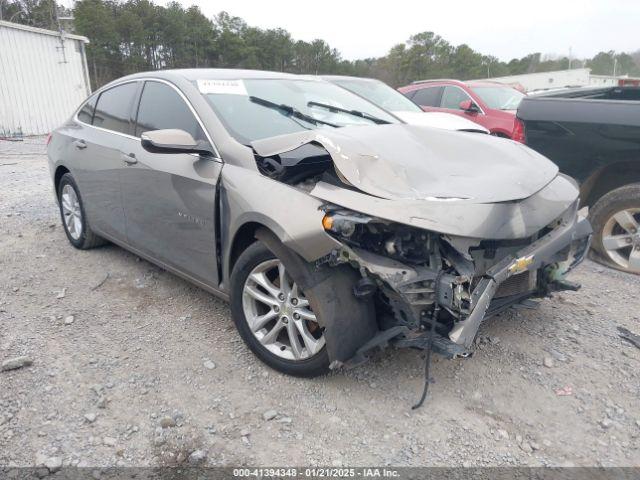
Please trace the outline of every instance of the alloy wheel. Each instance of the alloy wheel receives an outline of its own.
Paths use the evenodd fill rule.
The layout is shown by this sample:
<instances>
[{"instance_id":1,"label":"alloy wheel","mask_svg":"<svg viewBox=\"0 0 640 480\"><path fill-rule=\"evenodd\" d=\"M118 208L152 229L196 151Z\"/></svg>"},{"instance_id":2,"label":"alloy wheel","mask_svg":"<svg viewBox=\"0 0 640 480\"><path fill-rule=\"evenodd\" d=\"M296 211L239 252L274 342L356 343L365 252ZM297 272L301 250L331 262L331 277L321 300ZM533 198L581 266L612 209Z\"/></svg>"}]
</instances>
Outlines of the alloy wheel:
<instances>
[{"instance_id":1,"label":"alloy wheel","mask_svg":"<svg viewBox=\"0 0 640 480\"><path fill-rule=\"evenodd\" d=\"M242 295L244 315L250 329L258 341L271 353L286 360L299 361L308 359L319 353L325 345L324 333L303 292L289 276L282 262L276 258L261 263L252 270L245 282Z\"/></svg>"},{"instance_id":2,"label":"alloy wheel","mask_svg":"<svg viewBox=\"0 0 640 480\"><path fill-rule=\"evenodd\" d=\"M613 215L604 225L602 235L602 243L607 256L613 262L624 269L634 272L640 272L640 208L632 208L620 211Z\"/></svg>"},{"instance_id":3,"label":"alloy wheel","mask_svg":"<svg viewBox=\"0 0 640 480\"><path fill-rule=\"evenodd\" d=\"M74 240L78 240L82 236L83 224L82 213L79 200L75 189L69 184L65 184L62 190L61 199L61 205L64 222L68 233Z\"/></svg>"}]
</instances>

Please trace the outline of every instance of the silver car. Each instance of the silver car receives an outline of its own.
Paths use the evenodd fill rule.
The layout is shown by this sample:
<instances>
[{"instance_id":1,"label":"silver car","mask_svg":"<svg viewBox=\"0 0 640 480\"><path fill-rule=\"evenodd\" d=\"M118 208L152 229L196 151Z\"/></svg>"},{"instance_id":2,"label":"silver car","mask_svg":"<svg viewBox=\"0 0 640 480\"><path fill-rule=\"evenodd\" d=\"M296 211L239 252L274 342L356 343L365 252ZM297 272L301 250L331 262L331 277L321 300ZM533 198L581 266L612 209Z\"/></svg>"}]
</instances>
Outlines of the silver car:
<instances>
[{"instance_id":1,"label":"silver car","mask_svg":"<svg viewBox=\"0 0 640 480\"><path fill-rule=\"evenodd\" d=\"M451 357L469 355L481 321L508 307L557 290L578 288L564 277L583 258L592 233L588 221L578 214L578 188L573 180L561 174L553 163L519 143L488 136L409 125L351 92L320 79L260 71L195 69L141 73L121 78L99 89L51 136L48 151L53 182L64 228L71 245L84 250L111 241L231 302L232 317L242 338L258 357L273 368L292 375L314 376L344 365L356 365L376 349L390 344L432 350Z\"/></svg>"}]
</instances>

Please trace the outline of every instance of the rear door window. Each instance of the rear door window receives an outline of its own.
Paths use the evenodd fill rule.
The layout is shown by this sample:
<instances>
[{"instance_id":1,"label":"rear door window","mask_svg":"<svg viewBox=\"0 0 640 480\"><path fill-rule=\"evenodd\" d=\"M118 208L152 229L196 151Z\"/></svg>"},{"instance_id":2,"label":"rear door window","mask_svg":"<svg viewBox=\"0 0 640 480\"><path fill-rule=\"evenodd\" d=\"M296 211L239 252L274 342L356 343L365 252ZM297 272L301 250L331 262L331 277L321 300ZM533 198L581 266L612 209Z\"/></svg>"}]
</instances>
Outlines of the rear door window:
<instances>
[{"instance_id":1,"label":"rear door window","mask_svg":"<svg viewBox=\"0 0 640 480\"><path fill-rule=\"evenodd\" d=\"M170 86L159 82L147 81L144 86L138 110L135 135L139 137L143 132L164 129L178 129L183 130L191 134L195 140L207 141L204 131L183 98Z\"/></svg>"},{"instance_id":2,"label":"rear door window","mask_svg":"<svg viewBox=\"0 0 640 480\"><path fill-rule=\"evenodd\" d=\"M443 87L433 86L435 87L428 87L417 90L411 98L412 101L420 106L437 107L439 106L440 98L442 93Z\"/></svg>"},{"instance_id":3,"label":"rear door window","mask_svg":"<svg viewBox=\"0 0 640 480\"><path fill-rule=\"evenodd\" d=\"M138 88L138 82L131 82L108 89L101 93L96 106L92 125L121 133L130 134L130 130L131 124L130 119L135 96Z\"/></svg>"},{"instance_id":4,"label":"rear door window","mask_svg":"<svg viewBox=\"0 0 640 480\"><path fill-rule=\"evenodd\" d=\"M460 103L467 100L471 100L470 96L459 87L455 87L447 86L444 90L442 97L441 107L444 108L457 110L461 110Z\"/></svg>"},{"instance_id":5,"label":"rear door window","mask_svg":"<svg viewBox=\"0 0 640 480\"><path fill-rule=\"evenodd\" d=\"M84 123L88 124L92 124L94 111L95 110L96 102L98 97L94 95L86 101L79 111L77 116L78 120Z\"/></svg>"}]
</instances>

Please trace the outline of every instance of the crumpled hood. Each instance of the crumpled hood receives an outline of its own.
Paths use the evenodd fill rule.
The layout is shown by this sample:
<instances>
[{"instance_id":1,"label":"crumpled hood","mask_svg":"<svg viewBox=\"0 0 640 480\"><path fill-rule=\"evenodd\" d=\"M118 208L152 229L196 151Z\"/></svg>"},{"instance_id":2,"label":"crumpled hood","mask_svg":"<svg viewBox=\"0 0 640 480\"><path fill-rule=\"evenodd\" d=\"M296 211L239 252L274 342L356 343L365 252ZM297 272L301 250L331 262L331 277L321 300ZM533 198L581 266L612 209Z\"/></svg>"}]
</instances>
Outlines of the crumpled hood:
<instances>
[{"instance_id":1,"label":"crumpled hood","mask_svg":"<svg viewBox=\"0 0 640 480\"><path fill-rule=\"evenodd\" d=\"M258 155L266 157L286 152L311 142L320 144L329 152L337 170L343 179L361 191L377 197L393 200L456 200L473 203L489 203L521 200L534 194L551 182L558 174L557 166L541 155L519 143L486 135L458 132L406 124L343 127L339 129L317 129L273 137L252 142L252 146Z\"/></svg>"}]
</instances>

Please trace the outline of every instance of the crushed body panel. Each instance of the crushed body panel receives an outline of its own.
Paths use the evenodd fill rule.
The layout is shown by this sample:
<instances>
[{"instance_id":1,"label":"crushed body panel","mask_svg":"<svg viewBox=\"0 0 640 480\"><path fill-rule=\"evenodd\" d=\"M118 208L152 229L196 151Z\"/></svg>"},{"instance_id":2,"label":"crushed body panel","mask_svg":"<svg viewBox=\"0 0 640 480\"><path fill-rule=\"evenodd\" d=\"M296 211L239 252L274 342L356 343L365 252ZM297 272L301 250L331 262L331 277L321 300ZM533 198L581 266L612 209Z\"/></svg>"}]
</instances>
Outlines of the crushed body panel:
<instances>
[{"instance_id":1,"label":"crushed body panel","mask_svg":"<svg viewBox=\"0 0 640 480\"><path fill-rule=\"evenodd\" d=\"M483 319L531 297L546 295L553 288L567 288L562 279L573 262L583 258L591 234L586 219L576 220L579 189L573 180L558 173L557 167L518 143L480 136L460 142L455 132L433 132L427 128L403 125L386 125L300 132L252 142L259 171L271 178L301 190L324 203L321 210L329 215L338 214L339 220L364 225L358 235L334 236L342 244L320 260L335 266L347 263L359 271L367 288L377 288L383 312L378 312L380 332L358 351L357 359L365 358L365 350L393 341L403 345L426 345L425 332L428 322L438 321L438 349L450 356L464 356L468 353ZM441 307L444 312L441 319L430 318ZM394 246L404 244L406 251L398 252ZM415 248L422 241L427 249Z\"/></svg>"},{"instance_id":2,"label":"crushed body panel","mask_svg":"<svg viewBox=\"0 0 640 480\"><path fill-rule=\"evenodd\" d=\"M516 142L479 135L475 136L457 132L412 125L357 126L331 130L326 129L305 131L253 141L252 146L259 156L268 157L290 151L305 144L314 143L322 145L331 156L340 175L352 186L372 196L392 200L454 200L481 203L507 202L526 198L543 188L556 177L558 170L554 164L532 150Z\"/></svg>"},{"instance_id":3,"label":"crushed body panel","mask_svg":"<svg viewBox=\"0 0 640 480\"><path fill-rule=\"evenodd\" d=\"M388 200L374 197L319 181L309 193L313 196L343 207L396 222L446 234L472 238L510 239L528 237L547 225L569 208L578 198L579 192L574 183L566 177L559 175L541 190L521 202L481 203L432 201L428 200Z\"/></svg>"}]
</instances>

